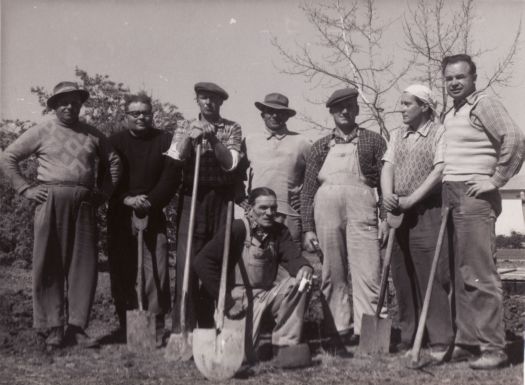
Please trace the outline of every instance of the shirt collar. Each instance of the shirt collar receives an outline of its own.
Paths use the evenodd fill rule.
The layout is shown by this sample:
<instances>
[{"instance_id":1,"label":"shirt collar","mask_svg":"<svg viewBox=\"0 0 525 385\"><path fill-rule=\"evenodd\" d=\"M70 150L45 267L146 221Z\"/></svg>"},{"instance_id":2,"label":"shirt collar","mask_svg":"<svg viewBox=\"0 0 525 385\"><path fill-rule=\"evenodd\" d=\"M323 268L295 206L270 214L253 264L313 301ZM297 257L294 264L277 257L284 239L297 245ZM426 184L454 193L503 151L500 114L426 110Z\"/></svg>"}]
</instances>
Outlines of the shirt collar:
<instances>
[{"instance_id":1,"label":"shirt collar","mask_svg":"<svg viewBox=\"0 0 525 385\"><path fill-rule=\"evenodd\" d=\"M470 94L465 98L461 100L458 101L454 100L453 106L455 110L456 111L457 111L466 104L473 105L476 101L479 96L482 92L483 91L474 91L474 92Z\"/></svg>"},{"instance_id":2,"label":"shirt collar","mask_svg":"<svg viewBox=\"0 0 525 385\"><path fill-rule=\"evenodd\" d=\"M356 126L354 130L348 135L345 136L340 133L340 131L335 128L333 129L331 134L330 145L332 146L335 144L344 144L349 143L355 140L359 137L360 127Z\"/></svg>"},{"instance_id":3,"label":"shirt collar","mask_svg":"<svg viewBox=\"0 0 525 385\"><path fill-rule=\"evenodd\" d=\"M276 138L277 140L281 140L285 137L291 133L288 129L286 125L282 128L282 129L276 132L274 131L270 131L269 129L265 128L267 134L266 139L269 140L272 138Z\"/></svg>"},{"instance_id":4,"label":"shirt collar","mask_svg":"<svg viewBox=\"0 0 525 385\"><path fill-rule=\"evenodd\" d=\"M428 134L430 130L432 124L432 120L430 120L426 122L426 124L416 130L411 130L408 125L407 127L406 125L405 131L402 136L405 140L410 134L415 133L419 134L421 136L426 137Z\"/></svg>"},{"instance_id":5,"label":"shirt collar","mask_svg":"<svg viewBox=\"0 0 525 385\"><path fill-rule=\"evenodd\" d=\"M202 114L200 112L198 115L198 120L202 122L206 122L215 126L216 127L224 128L225 124L224 120L221 116L216 122L209 122L203 118Z\"/></svg>"}]
</instances>

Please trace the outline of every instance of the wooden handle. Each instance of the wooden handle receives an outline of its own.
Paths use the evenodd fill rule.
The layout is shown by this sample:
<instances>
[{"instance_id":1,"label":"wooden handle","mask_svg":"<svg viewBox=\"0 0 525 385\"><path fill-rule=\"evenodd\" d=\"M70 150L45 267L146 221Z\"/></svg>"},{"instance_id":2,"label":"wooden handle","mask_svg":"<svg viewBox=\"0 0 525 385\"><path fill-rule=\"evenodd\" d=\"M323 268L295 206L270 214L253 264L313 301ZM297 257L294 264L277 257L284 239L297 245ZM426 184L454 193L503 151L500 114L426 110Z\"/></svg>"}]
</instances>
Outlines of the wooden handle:
<instances>
[{"instance_id":1,"label":"wooden handle","mask_svg":"<svg viewBox=\"0 0 525 385\"><path fill-rule=\"evenodd\" d=\"M443 214L441 224L434 256L429 277L422 310L420 316L414 344L411 353L411 358L413 363L417 363L419 360L420 353L423 337L432 291L433 284L440 255L448 218L449 214L449 207L445 207Z\"/></svg>"},{"instance_id":2,"label":"wooden handle","mask_svg":"<svg viewBox=\"0 0 525 385\"><path fill-rule=\"evenodd\" d=\"M389 231L389 236L386 249L385 258L383 262L381 281L380 292L375 315L379 317L381 310L383 306L388 282L389 268L391 260L392 253L395 235L395 227L391 227Z\"/></svg>"},{"instance_id":3,"label":"wooden handle","mask_svg":"<svg viewBox=\"0 0 525 385\"><path fill-rule=\"evenodd\" d=\"M231 230L232 221L233 213L233 201L228 202L225 234L225 238L223 251L223 255L219 293L217 308L218 313L216 329L221 331L223 326L224 320L224 313L225 301L227 285L227 274L229 254L230 250Z\"/></svg>"},{"instance_id":4,"label":"wooden handle","mask_svg":"<svg viewBox=\"0 0 525 385\"><path fill-rule=\"evenodd\" d=\"M143 232L146 228L148 224L148 216L146 216L139 218L133 210L132 219L132 224L134 228L138 230L137 237L138 258L137 265L137 277L136 290L139 310L144 310L143 301L143 255L144 245Z\"/></svg>"},{"instance_id":5,"label":"wooden handle","mask_svg":"<svg viewBox=\"0 0 525 385\"><path fill-rule=\"evenodd\" d=\"M196 147L195 166L191 201L190 216L189 222L187 244L183 276L183 280L181 300L180 322L181 332L186 334L186 310L188 298L189 275L190 271L191 258L193 243L193 238L195 222L195 216L198 187L201 152L201 144L199 143Z\"/></svg>"}]
</instances>

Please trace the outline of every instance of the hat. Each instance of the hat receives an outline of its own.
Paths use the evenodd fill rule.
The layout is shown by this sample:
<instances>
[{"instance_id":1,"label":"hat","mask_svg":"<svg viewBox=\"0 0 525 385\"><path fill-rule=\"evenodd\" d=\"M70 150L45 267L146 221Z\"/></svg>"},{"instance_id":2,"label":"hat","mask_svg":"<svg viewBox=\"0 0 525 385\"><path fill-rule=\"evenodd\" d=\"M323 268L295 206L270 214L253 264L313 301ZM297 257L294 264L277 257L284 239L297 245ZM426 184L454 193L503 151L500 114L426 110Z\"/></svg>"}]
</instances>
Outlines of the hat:
<instances>
[{"instance_id":1,"label":"hat","mask_svg":"<svg viewBox=\"0 0 525 385\"><path fill-rule=\"evenodd\" d=\"M83 104L89 97L89 92L85 90L79 88L78 83L68 81L64 81L59 83L54 87L52 96L48 98L47 102L47 106L52 109L54 109L57 100L61 95L69 93L78 93L80 96Z\"/></svg>"},{"instance_id":2,"label":"hat","mask_svg":"<svg viewBox=\"0 0 525 385\"><path fill-rule=\"evenodd\" d=\"M356 88L350 87L342 89L340 89L335 91L329 98L326 103L326 107L329 108L334 105L348 99L354 98L358 96L358 92Z\"/></svg>"},{"instance_id":3,"label":"hat","mask_svg":"<svg viewBox=\"0 0 525 385\"><path fill-rule=\"evenodd\" d=\"M194 89L196 93L203 92L207 92L215 94L219 96L224 100L227 100L229 96L227 92L221 87L214 83L208 82L199 82L194 85Z\"/></svg>"},{"instance_id":4,"label":"hat","mask_svg":"<svg viewBox=\"0 0 525 385\"><path fill-rule=\"evenodd\" d=\"M265 107L270 109L279 110L286 110L289 114L290 117L296 115L296 111L288 107L289 101L287 97L279 93L271 93L266 95L263 102L255 102L255 107L262 111L263 111Z\"/></svg>"},{"instance_id":5,"label":"hat","mask_svg":"<svg viewBox=\"0 0 525 385\"><path fill-rule=\"evenodd\" d=\"M436 109L436 103L433 98L431 90L427 86L419 84L415 84L406 88L403 92L408 93L416 97L429 106L435 116L437 114Z\"/></svg>"}]
</instances>

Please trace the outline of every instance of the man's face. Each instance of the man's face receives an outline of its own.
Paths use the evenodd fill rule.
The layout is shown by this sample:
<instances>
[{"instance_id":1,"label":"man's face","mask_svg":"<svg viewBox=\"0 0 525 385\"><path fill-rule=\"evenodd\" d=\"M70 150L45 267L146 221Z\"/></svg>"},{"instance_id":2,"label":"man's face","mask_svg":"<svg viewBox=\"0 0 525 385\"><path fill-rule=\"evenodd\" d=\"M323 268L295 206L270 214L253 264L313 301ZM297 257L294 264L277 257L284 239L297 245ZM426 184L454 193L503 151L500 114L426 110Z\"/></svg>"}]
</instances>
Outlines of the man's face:
<instances>
[{"instance_id":1,"label":"man's face","mask_svg":"<svg viewBox=\"0 0 525 385\"><path fill-rule=\"evenodd\" d=\"M79 94L75 93L67 93L62 95L56 100L55 109L55 113L59 121L67 125L73 124L77 122L82 104L82 100Z\"/></svg>"},{"instance_id":2,"label":"man's face","mask_svg":"<svg viewBox=\"0 0 525 385\"><path fill-rule=\"evenodd\" d=\"M277 201L275 197L271 195L262 195L257 197L251 209L252 217L260 227L264 228L268 228L272 227L274 223L274 219L277 211Z\"/></svg>"},{"instance_id":3,"label":"man's face","mask_svg":"<svg viewBox=\"0 0 525 385\"><path fill-rule=\"evenodd\" d=\"M209 117L213 118L218 116L220 113L220 108L223 102L222 98L216 94L208 92L199 92L197 95L197 103L200 109L201 114L205 117Z\"/></svg>"},{"instance_id":4,"label":"man's face","mask_svg":"<svg viewBox=\"0 0 525 385\"><path fill-rule=\"evenodd\" d=\"M152 127L153 117L151 107L147 103L139 102L133 102L128 105L126 113L127 120L128 124L128 128L133 131L140 133L145 132Z\"/></svg>"},{"instance_id":5,"label":"man's face","mask_svg":"<svg viewBox=\"0 0 525 385\"><path fill-rule=\"evenodd\" d=\"M273 131L278 131L284 128L288 119L290 118L288 111L275 109L266 108L262 111L261 116L268 130Z\"/></svg>"},{"instance_id":6,"label":"man's face","mask_svg":"<svg viewBox=\"0 0 525 385\"><path fill-rule=\"evenodd\" d=\"M476 75L470 73L470 65L466 62L458 62L447 65L444 72L444 78L447 91L450 96L455 100L462 100L475 91L475 87Z\"/></svg>"},{"instance_id":7,"label":"man's face","mask_svg":"<svg viewBox=\"0 0 525 385\"><path fill-rule=\"evenodd\" d=\"M355 119L359 112L359 108L357 102L357 98L350 98L342 101L334 105L330 108L330 112L334 119L335 125L340 128L347 128L355 126Z\"/></svg>"},{"instance_id":8,"label":"man's face","mask_svg":"<svg viewBox=\"0 0 525 385\"><path fill-rule=\"evenodd\" d=\"M411 94L404 92L401 97L401 111L403 123L408 125L414 128L418 128L421 121L424 117L426 113L424 112L428 110L428 106L419 104L415 96Z\"/></svg>"}]
</instances>

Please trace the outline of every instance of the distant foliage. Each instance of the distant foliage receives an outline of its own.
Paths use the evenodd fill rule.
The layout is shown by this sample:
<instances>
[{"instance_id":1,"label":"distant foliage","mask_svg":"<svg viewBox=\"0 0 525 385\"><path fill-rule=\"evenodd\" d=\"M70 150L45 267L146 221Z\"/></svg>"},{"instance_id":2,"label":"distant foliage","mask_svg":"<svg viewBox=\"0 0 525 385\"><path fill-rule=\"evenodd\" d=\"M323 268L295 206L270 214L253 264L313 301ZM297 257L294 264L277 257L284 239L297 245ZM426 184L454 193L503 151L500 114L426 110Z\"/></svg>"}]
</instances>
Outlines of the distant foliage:
<instances>
[{"instance_id":1,"label":"distant foliage","mask_svg":"<svg viewBox=\"0 0 525 385\"><path fill-rule=\"evenodd\" d=\"M21 197L11 188L10 184L4 175L0 172L0 264L10 264L17 259L25 261L29 266L32 256L33 228L33 214L34 204ZM90 93L90 97L84 105L81 114L81 119L94 126L108 136L123 129L124 107L125 97L131 94L130 88L121 83L117 83L111 80L108 75L96 74L92 76L85 71L77 68L75 72L78 84ZM157 128L173 132L183 118L177 107L172 104L153 99L154 122ZM34 122L18 120L2 120L0 124L0 148L3 150L23 132L33 126ZM100 207L97 213L97 219L99 226L99 243L100 249L105 255L106 247L106 205ZM31 92L36 95L45 115L51 112L46 105L46 101L53 92L40 86L31 87ZM35 181L36 173L36 160L28 159L20 164L21 170L31 181ZM168 218L173 220L176 216L176 206L174 201L167 208ZM174 240L174 222L169 228L169 240ZM170 248L175 248L171 243Z\"/></svg>"},{"instance_id":2,"label":"distant foliage","mask_svg":"<svg viewBox=\"0 0 525 385\"><path fill-rule=\"evenodd\" d=\"M512 231L510 236L502 235L498 235L496 238L496 244L497 248L512 249L525 249L525 235L515 231Z\"/></svg>"}]
</instances>

